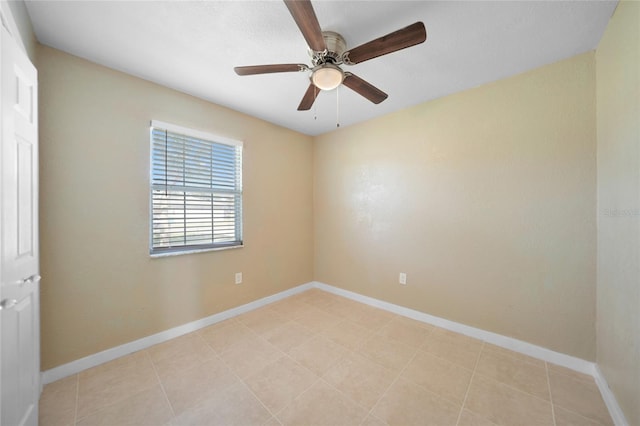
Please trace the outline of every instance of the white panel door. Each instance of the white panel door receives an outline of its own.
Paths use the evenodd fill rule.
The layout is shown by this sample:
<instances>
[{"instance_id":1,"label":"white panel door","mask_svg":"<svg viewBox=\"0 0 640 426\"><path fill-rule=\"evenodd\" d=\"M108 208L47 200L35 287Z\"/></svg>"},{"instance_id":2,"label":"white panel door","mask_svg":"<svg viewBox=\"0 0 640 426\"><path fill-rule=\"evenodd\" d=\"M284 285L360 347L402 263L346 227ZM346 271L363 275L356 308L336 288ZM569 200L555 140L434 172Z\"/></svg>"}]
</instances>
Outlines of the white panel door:
<instances>
[{"instance_id":1,"label":"white panel door","mask_svg":"<svg viewBox=\"0 0 640 426\"><path fill-rule=\"evenodd\" d=\"M0 378L1 386L0 425L38 425L38 399L40 391L39 374L39 294L38 191L37 71L6 30L2 27L0 56L1 128L0 155L0 250L0 359L1 363Z\"/></svg>"}]
</instances>

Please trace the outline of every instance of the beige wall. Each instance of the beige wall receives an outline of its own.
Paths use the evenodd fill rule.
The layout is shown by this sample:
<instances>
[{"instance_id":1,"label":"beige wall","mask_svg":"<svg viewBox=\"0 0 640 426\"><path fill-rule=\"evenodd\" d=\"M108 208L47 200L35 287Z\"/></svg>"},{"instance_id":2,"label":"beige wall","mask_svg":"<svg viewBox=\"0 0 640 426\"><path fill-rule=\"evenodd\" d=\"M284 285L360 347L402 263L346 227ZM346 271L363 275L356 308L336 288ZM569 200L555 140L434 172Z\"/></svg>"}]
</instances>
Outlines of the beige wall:
<instances>
[{"instance_id":1,"label":"beige wall","mask_svg":"<svg viewBox=\"0 0 640 426\"><path fill-rule=\"evenodd\" d=\"M42 368L48 368L269 295L313 279L594 361L596 350L596 215L598 220L597 361L631 424L640 423L640 313L640 215L640 125L640 3L622 1L595 54L587 54L313 139L42 46L38 50L41 96L41 208L42 294ZM154 259L148 257L148 121L160 119L245 141L245 249ZM36 42L22 2L11 7L32 60ZM243 271L245 284L233 285L233 272ZM408 272L408 286L397 284L398 272ZM596 209L596 134L598 205Z\"/></svg>"},{"instance_id":2,"label":"beige wall","mask_svg":"<svg viewBox=\"0 0 640 426\"><path fill-rule=\"evenodd\" d=\"M640 56L640 2L623 1L619 5L598 47L596 56L597 94L598 176L598 227L597 362L631 425L640 425Z\"/></svg>"},{"instance_id":3,"label":"beige wall","mask_svg":"<svg viewBox=\"0 0 640 426\"><path fill-rule=\"evenodd\" d=\"M314 144L315 280L476 327L506 335L589 360L595 360L596 170L595 88L594 53L587 53L537 70L428 103L318 137ZM408 285L398 285L398 272L407 272Z\"/></svg>"},{"instance_id":4,"label":"beige wall","mask_svg":"<svg viewBox=\"0 0 640 426\"><path fill-rule=\"evenodd\" d=\"M42 369L46 370L66 362L231 308L312 280L312 138L94 64L41 45L38 51L40 82L40 146L42 313ZM153 259L148 256L149 222L149 123L152 118L244 141L244 248ZM234 272L243 272L244 284L234 285Z\"/></svg>"},{"instance_id":5,"label":"beige wall","mask_svg":"<svg viewBox=\"0 0 640 426\"><path fill-rule=\"evenodd\" d=\"M43 370L242 304L314 279L587 359L595 358L595 91L593 54L586 54L524 74L316 138L312 149L313 139L42 46L38 52L41 96L41 202ZM245 249L154 259L148 257L148 122L153 118L245 140ZM397 284L397 272L408 272L409 286ZM233 272L243 271L245 284L233 285Z\"/></svg>"}]
</instances>

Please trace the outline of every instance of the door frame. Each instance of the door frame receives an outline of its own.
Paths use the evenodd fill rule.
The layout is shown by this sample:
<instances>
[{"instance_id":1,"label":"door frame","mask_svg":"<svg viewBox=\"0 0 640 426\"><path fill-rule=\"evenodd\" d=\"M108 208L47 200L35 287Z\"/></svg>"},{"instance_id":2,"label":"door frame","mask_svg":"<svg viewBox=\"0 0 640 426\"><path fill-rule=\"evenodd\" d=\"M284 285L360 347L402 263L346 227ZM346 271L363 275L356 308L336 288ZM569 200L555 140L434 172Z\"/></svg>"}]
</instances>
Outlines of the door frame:
<instances>
[{"instance_id":1,"label":"door frame","mask_svg":"<svg viewBox=\"0 0 640 426\"><path fill-rule=\"evenodd\" d=\"M19 28L8 0L0 0L0 25L2 25L6 28L9 33L18 44L21 49L24 53L28 54L25 43L19 30ZM31 32L32 30L30 27L29 29Z\"/></svg>"}]
</instances>

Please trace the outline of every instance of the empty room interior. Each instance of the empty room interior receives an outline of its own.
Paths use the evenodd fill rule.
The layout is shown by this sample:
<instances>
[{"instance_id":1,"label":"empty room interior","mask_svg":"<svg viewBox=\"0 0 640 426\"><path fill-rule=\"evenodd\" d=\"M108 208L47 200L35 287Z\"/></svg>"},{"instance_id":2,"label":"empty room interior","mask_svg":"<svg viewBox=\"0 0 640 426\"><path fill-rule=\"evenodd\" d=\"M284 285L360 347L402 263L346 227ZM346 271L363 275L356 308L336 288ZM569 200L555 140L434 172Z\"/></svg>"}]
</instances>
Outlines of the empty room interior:
<instances>
[{"instance_id":1,"label":"empty room interior","mask_svg":"<svg viewBox=\"0 0 640 426\"><path fill-rule=\"evenodd\" d=\"M640 1L195 1L2 1L2 118L1 207L2 425L615 425L640 425Z\"/></svg>"}]
</instances>

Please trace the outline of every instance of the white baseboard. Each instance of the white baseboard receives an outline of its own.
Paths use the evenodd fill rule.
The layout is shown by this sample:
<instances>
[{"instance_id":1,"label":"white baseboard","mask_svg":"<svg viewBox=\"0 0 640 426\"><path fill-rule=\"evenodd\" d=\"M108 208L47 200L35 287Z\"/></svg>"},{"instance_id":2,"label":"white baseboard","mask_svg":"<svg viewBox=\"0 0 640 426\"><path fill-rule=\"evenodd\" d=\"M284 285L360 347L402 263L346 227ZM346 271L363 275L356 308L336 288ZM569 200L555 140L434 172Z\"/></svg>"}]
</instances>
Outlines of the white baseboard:
<instances>
[{"instance_id":1,"label":"white baseboard","mask_svg":"<svg viewBox=\"0 0 640 426\"><path fill-rule=\"evenodd\" d=\"M628 424L622 411L597 364L516 339L462 324L346 290L323 283L314 281L284 291L208 317L198 320L79 359L43 372L41 383L47 384L60 379L123 356L152 346L261 307L309 289L315 288L416 320L469 336L523 354L593 376L613 420L615 425L624 426Z\"/></svg>"},{"instance_id":2,"label":"white baseboard","mask_svg":"<svg viewBox=\"0 0 640 426\"><path fill-rule=\"evenodd\" d=\"M622 410L608 384L599 366L596 363L594 370L594 378L597 385L610 414L615 425L620 426L628 426L629 424L626 419Z\"/></svg>"},{"instance_id":3,"label":"white baseboard","mask_svg":"<svg viewBox=\"0 0 640 426\"><path fill-rule=\"evenodd\" d=\"M316 281L312 283L313 287L403 316L453 331L508 349L548 362L566 367L575 371L593 376L613 421L616 426L628 426L626 419L615 397L609 387L599 367L595 363L554 351L523 341L462 324L366 296Z\"/></svg>"},{"instance_id":4,"label":"white baseboard","mask_svg":"<svg viewBox=\"0 0 640 426\"><path fill-rule=\"evenodd\" d=\"M90 368L132 353L189 333L224 320L228 319L277 301L314 287L314 283L310 282L246 304L167 330L85 357L43 372L40 383L47 384Z\"/></svg>"},{"instance_id":5,"label":"white baseboard","mask_svg":"<svg viewBox=\"0 0 640 426\"><path fill-rule=\"evenodd\" d=\"M369 305L400 315L462 334L539 359L569 368L573 370L593 376L595 375L594 363L575 357L550 350L527 342L469 326L404 307L349 291L319 282L313 282L314 287Z\"/></svg>"}]
</instances>

